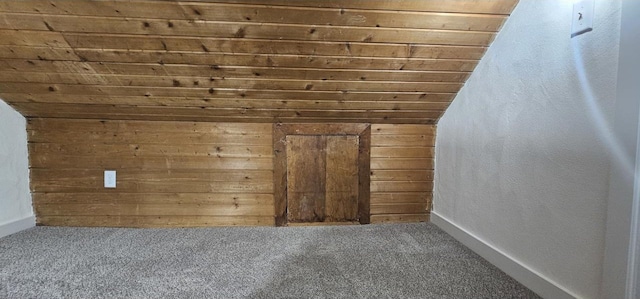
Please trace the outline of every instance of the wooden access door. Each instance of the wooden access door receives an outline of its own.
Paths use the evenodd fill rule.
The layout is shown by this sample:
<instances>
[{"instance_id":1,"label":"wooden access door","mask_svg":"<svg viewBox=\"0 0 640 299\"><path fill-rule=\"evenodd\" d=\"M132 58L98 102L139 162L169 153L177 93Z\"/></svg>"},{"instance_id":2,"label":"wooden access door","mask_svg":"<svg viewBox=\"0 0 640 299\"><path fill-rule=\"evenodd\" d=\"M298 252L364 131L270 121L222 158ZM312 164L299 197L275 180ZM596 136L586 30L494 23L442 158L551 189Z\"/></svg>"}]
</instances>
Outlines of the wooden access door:
<instances>
[{"instance_id":1,"label":"wooden access door","mask_svg":"<svg viewBox=\"0 0 640 299\"><path fill-rule=\"evenodd\" d=\"M370 220L370 160L371 128L370 124L278 124L273 125L274 169L274 203L275 221L277 226L287 225L288 222L317 221L321 219L325 222L334 221L349 221L353 219L361 224L368 224ZM353 196L357 197L357 216L353 217L354 205ZM358 175L350 175L356 171Z\"/></svg>"},{"instance_id":2,"label":"wooden access door","mask_svg":"<svg viewBox=\"0 0 640 299\"><path fill-rule=\"evenodd\" d=\"M287 222L292 223L317 222L351 222L358 221L359 173L359 136L355 135L328 136L324 135L288 135L286 139L287 175L286 179L287 183Z\"/></svg>"}]
</instances>

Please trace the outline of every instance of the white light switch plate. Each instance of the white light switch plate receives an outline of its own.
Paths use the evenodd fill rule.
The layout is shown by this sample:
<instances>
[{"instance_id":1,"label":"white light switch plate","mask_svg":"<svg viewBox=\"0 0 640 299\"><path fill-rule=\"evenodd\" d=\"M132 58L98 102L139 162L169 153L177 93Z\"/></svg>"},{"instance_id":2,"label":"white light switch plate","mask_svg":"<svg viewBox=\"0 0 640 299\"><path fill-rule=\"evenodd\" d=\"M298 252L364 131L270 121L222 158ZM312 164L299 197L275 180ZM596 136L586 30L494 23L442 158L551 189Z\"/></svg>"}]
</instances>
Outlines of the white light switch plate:
<instances>
[{"instance_id":1,"label":"white light switch plate","mask_svg":"<svg viewBox=\"0 0 640 299\"><path fill-rule=\"evenodd\" d=\"M579 35L593 30L594 4L594 0L582 0L574 3L573 8L572 21L571 38Z\"/></svg>"},{"instance_id":2,"label":"white light switch plate","mask_svg":"<svg viewBox=\"0 0 640 299\"><path fill-rule=\"evenodd\" d=\"M116 188L116 171L112 170L105 170L104 173L104 187L107 188Z\"/></svg>"}]
</instances>

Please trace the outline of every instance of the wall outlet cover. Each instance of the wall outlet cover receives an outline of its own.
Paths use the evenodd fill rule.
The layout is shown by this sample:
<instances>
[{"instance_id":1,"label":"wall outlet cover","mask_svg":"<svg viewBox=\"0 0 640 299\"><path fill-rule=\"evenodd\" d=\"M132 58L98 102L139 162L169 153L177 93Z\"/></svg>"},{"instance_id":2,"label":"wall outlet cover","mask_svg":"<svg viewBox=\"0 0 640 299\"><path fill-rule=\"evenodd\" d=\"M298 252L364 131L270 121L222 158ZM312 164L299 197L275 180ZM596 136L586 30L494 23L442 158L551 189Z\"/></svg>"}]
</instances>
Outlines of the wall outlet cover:
<instances>
[{"instance_id":1,"label":"wall outlet cover","mask_svg":"<svg viewBox=\"0 0 640 299\"><path fill-rule=\"evenodd\" d=\"M104 173L104 187L107 188L116 188L116 171L114 170L105 170Z\"/></svg>"},{"instance_id":2,"label":"wall outlet cover","mask_svg":"<svg viewBox=\"0 0 640 299\"><path fill-rule=\"evenodd\" d=\"M571 38L593 30L594 6L595 3L594 0L582 0L574 3L573 8L572 19Z\"/></svg>"}]
</instances>

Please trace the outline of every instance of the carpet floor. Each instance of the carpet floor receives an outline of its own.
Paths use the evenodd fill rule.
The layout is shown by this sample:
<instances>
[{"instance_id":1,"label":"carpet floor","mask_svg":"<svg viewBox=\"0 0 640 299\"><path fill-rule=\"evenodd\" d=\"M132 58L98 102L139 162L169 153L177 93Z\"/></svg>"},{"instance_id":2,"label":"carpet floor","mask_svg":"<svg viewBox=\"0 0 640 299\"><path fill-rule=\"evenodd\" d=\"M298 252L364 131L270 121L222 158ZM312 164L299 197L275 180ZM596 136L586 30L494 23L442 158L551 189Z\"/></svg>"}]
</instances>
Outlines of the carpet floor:
<instances>
[{"instance_id":1,"label":"carpet floor","mask_svg":"<svg viewBox=\"0 0 640 299\"><path fill-rule=\"evenodd\" d=\"M532 292L475 254L431 223L352 226L295 227L149 229L37 227L0 239L0 298L540 298Z\"/></svg>"}]
</instances>

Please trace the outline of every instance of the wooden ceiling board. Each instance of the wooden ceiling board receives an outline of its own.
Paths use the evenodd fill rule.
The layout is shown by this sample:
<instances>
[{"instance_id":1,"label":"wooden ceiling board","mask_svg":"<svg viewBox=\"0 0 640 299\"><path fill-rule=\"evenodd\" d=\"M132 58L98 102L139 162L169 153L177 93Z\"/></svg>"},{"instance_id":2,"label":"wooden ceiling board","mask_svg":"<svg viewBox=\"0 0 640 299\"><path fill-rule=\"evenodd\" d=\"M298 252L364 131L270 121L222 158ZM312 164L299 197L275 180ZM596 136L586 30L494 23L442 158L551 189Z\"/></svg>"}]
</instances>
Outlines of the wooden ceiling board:
<instances>
[{"instance_id":1,"label":"wooden ceiling board","mask_svg":"<svg viewBox=\"0 0 640 299\"><path fill-rule=\"evenodd\" d=\"M121 50L134 50L138 51L151 50L184 53L215 53L278 54L333 56L380 57L415 58L480 59L487 47L481 46L421 45L417 44L379 43L315 41L300 41L278 40L197 37L145 35L123 35L80 33L68 33L62 34L58 32L21 30L0 30L0 34L7 38L0 40L0 45L17 47L21 46L27 47L62 50L67 50L72 47L76 49Z\"/></svg>"},{"instance_id":2,"label":"wooden ceiling board","mask_svg":"<svg viewBox=\"0 0 640 299\"><path fill-rule=\"evenodd\" d=\"M149 35L230 38L248 38L261 39L359 42L435 44L454 45L487 46L492 40L496 33L484 31L400 28L366 27L326 25L310 25L275 23L258 23L190 20L173 20L169 26L166 19L141 19L114 17L96 17L57 15L43 15L3 13L3 17L0 21L0 29L9 29L51 31L65 33L129 34L134 35Z\"/></svg>"},{"instance_id":3,"label":"wooden ceiling board","mask_svg":"<svg viewBox=\"0 0 640 299\"><path fill-rule=\"evenodd\" d=\"M509 15L517 3L517 0L504 0L500 1L486 0L449 0L445 1L439 0L378 0L374 1L368 0L351 0L347 1L341 0L270 0L266 2L270 5L311 7L349 9L347 8L377 10L412 11L437 12L451 12L468 13L491 14L498 14ZM190 2L209 3L231 3L254 4L264 4L265 0L194 0ZM174 0L162 0L171 2Z\"/></svg>"},{"instance_id":4,"label":"wooden ceiling board","mask_svg":"<svg viewBox=\"0 0 640 299\"><path fill-rule=\"evenodd\" d=\"M97 78L104 76L124 75L128 76L191 77L204 77L206 80L228 78L295 79L304 80L375 81L424 82L465 82L470 73L462 71L426 71L370 70L336 69L290 68L283 67L279 68L244 66L220 67L213 69L209 66L203 65L165 65L160 67L156 64L93 63L69 63L62 67L56 68L51 72L44 73L35 71L16 71L8 67L6 72L0 74L0 81L7 82L35 82L46 83L44 78L48 76L73 75L92 75ZM71 71L75 69L80 68L84 65L90 65L90 69L96 70L101 68L110 70L108 74L100 74ZM199 79L193 79L194 85L199 84Z\"/></svg>"},{"instance_id":5,"label":"wooden ceiling board","mask_svg":"<svg viewBox=\"0 0 640 299\"><path fill-rule=\"evenodd\" d=\"M101 1L97 3L80 2L76 4L68 1L51 1L47 3L27 1L7 1L0 4L0 11L8 13L20 13L29 14L107 17L152 20L170 20L175 25L174 20L201 21L214 21L266 23L279 23L309 25L322 25L368 27L471 30L478 31L497 31L507 16L496 14L479 14L403 11L394 11L283 6L272 6L270 2L258 5L246 4L233 4L219 3L212 5L206 3L138 1L125 6L112 1Z\"/></svg>"},{"instance_id":6,"label":"wooden ceiling board","mask_svg":"<svg viewBox=\"0 0 640 299\"><path fill-rule=\"evenodd\" d=\"M516 4L518 0L382 0L378 1L356 0L209 0L205 1L121 0L24 0L0 2L0 97L27 117L256 122L343 122L432 124L437 121L471 73Z\"/></svg>"}]
</instances>

